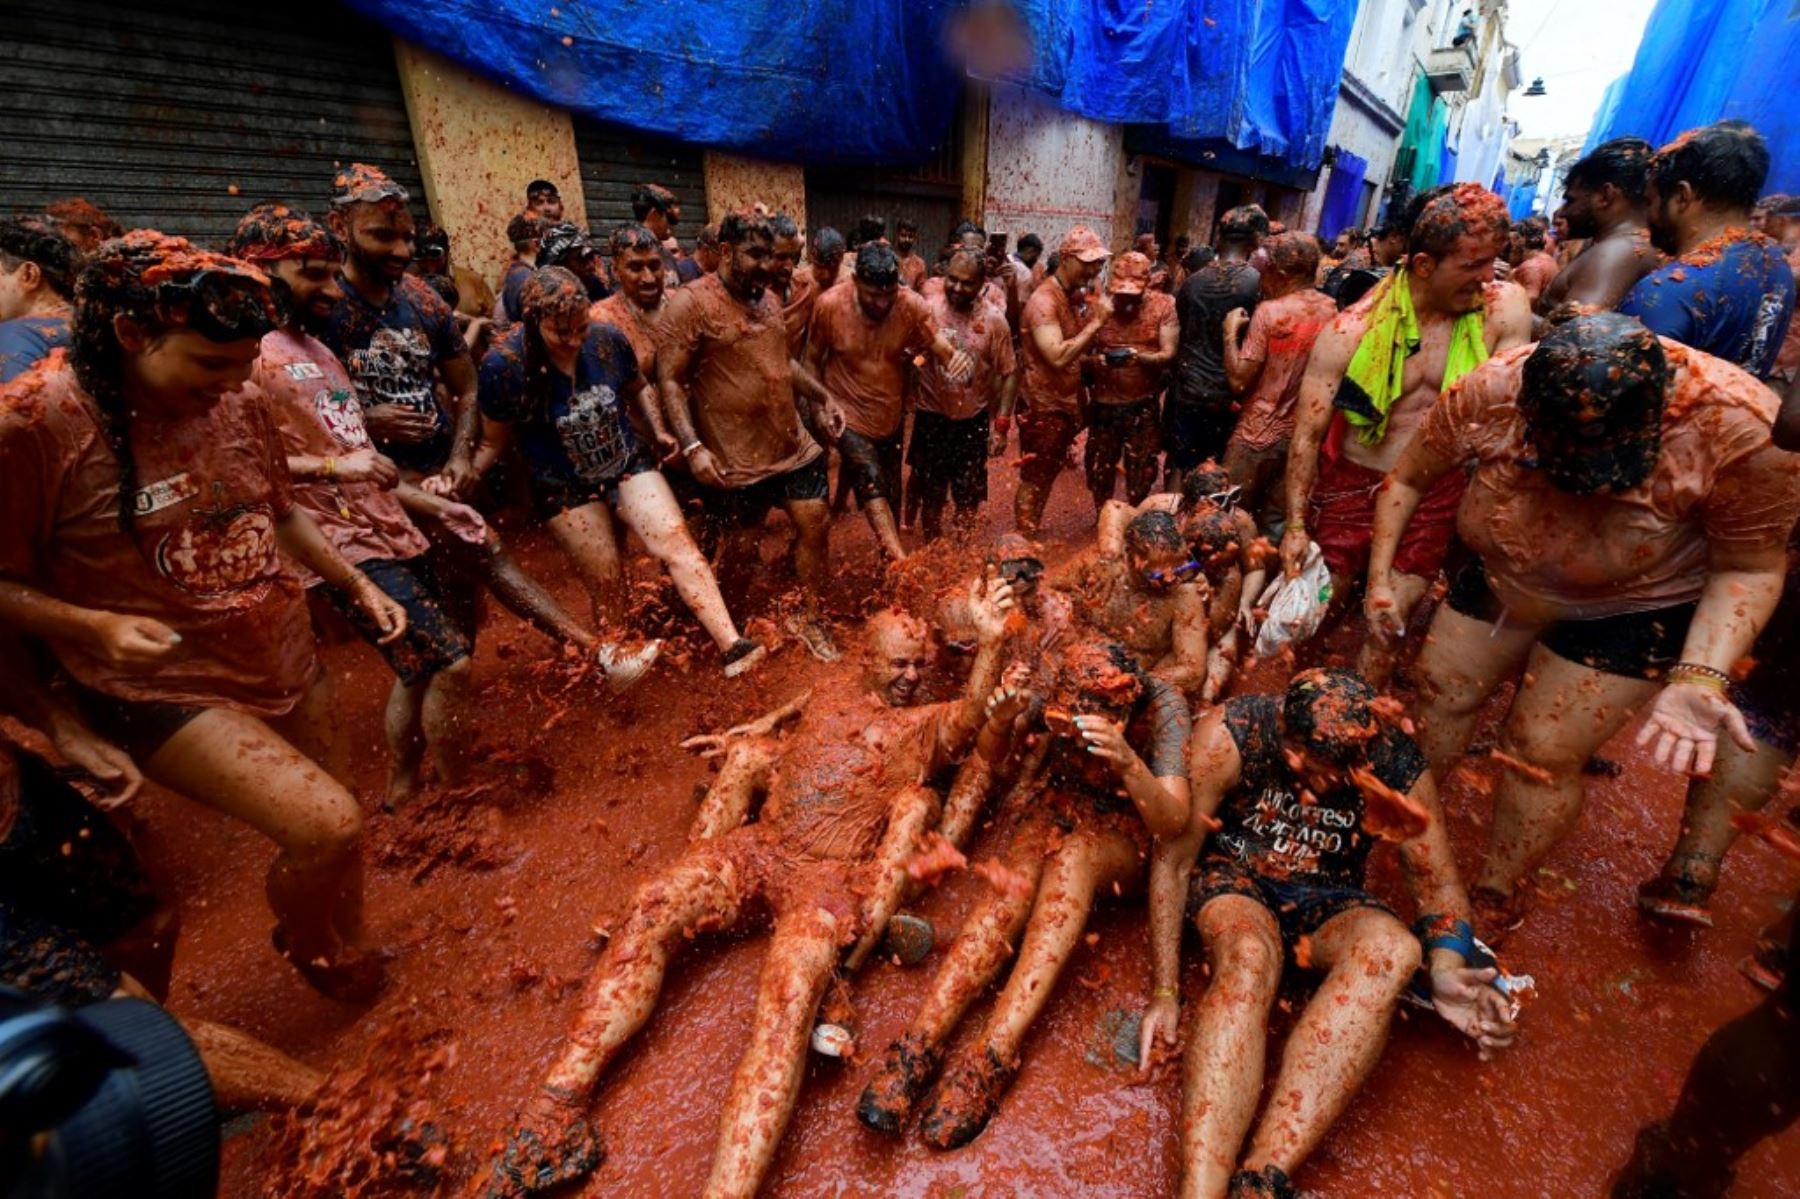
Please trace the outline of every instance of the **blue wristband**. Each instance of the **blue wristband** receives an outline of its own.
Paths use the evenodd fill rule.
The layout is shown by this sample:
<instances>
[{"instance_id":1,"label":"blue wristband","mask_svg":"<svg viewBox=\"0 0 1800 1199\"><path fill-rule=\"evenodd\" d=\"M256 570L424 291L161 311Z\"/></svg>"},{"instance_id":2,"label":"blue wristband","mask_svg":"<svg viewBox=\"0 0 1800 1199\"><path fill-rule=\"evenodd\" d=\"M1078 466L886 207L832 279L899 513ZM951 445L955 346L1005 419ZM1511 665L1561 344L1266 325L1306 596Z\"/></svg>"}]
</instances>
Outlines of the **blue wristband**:
<instances>
[{"instance_id":1,"label":"blue wristband","mask_svg":"<svg viewBox=\"0 0 1800 1199\"><path fill-rule=\"evenodd\" d=\"M1420 940L1424 951L1428 953L1435 949L1449 949L1458 953L1466 964L1473 964L1477 955L1476 944L1472 927L1466 920L1449 918L1442 915L1425 915L1415 922L1413 930Z\"/></svg>"}]
</instances>

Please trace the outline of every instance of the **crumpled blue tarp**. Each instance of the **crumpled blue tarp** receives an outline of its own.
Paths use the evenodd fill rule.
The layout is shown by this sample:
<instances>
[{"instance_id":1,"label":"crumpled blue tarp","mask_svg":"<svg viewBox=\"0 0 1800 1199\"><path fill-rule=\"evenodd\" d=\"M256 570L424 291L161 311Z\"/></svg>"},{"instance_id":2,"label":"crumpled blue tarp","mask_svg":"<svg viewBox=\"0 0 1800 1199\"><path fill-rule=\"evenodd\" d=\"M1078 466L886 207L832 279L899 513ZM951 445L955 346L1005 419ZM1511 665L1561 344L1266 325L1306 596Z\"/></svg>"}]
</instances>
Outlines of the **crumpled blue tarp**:
<instances>
[{"instance_id":1,"label":"crumpled blue tarp","mask_svg":"<svg viewBox=\"0 0 1800 1199\"><path fill-rule=\"evenodd\" d=\"M1586 148L1616 137L1637 135L1660 147L1687 129L1729 118L1749 121L1769 142L1772 166L1766 191L1800 191L1800 106L1793 104L1791 65L1800 53L1800 14L1791 0L1660 0L1649 20L1629 74L1609 87Z\"/></svg>"},{"instance_id":2,"label":"crumpled blue tarp","mask_svg":"<svg viewBox=\"0 0 1800 1199\"><path fill-rule=\"evenodd\" d=\"M706 146L786 160L861 163L923 161L946 143L962 80L943 52L942 25L959 0L394 0L349 0L350 5L402 37L539 100L605 121Z\"/></svg>"},{"instance_id":3,"label":"crumpled blue tarp","mask_svg":"<svg viewBox=\"0 0 1800 1199\"><path fill-rule=\"evenodd\" d=\"M706 146L804 162L891 163L925 160L945 144L961 90L961 74L943 50L945 22L969 0L432 0L348 0L392 32L533 97L598 119ZM1163 125L1175 139L1212 139L1310 171L1319 167L1356 5L1336 0L1013 0L1036 50L1025 81L1070 111L1110 123Z\"/></svg>"}]
</instances>

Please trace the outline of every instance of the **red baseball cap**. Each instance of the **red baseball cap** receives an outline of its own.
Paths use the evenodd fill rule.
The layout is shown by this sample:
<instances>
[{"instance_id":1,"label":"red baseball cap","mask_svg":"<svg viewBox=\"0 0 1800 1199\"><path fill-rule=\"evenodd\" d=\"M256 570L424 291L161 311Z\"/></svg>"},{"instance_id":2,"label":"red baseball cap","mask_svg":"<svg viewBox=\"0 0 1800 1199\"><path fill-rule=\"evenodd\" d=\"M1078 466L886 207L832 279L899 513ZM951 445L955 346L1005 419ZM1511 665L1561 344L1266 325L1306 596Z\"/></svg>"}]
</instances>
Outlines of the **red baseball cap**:
<instances>
[{"instance_id":1,"label":"red baseball cap","mask_svg":"<svg viewBox=\"0 0 1800 1199\"><path fill-rule=\"evenodd\" d=\"M1109 294L1141 295L1146 291L1152 270L1152 263L1146 255L1135 250L1121 254L1112 265L1108 288Z\"/></svg>"},{"instance_id":2,"label":"red baseball cap","mask_svg":"<svg viewBox=\"0 0 1800 1199\"><path fill-rule=\"evenodd\" d=\"M1085 263L1102 261L1111 256L1106 244L1086 225L1076 225L1066 233L1060 244L1058 252L1061 257L1073 257Z\"/></svg>"}]
</instances>

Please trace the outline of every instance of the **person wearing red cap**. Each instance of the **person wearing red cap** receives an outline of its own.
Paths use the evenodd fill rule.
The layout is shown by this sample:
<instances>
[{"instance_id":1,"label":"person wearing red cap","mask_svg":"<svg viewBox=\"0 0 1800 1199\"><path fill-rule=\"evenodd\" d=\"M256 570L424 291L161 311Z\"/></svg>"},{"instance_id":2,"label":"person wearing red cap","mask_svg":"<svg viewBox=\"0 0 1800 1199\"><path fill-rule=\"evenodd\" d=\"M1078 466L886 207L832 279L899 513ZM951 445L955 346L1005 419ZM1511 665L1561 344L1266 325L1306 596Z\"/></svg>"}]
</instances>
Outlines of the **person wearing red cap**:
<instances>
[{"instance_id":1,"label":"person wearing red cap","mask_svg":"<svg viewBox=\"0 0 1800 1199\"><path fill-rule=\"evenodd\" d=\"M1294 423L1294 411L1300 379L1318 334L1336 317L1337 309L1331 298L1312 286L1318 271L1318 243L1308 234L1283 234L1264 243L1266 263L1260 271L1262 297L1253 316L1238 308L1226 315L1224 346L1227 376L1233 390L1246 397L1223 462L1234 483L1242 488L1238 501L1242 508L1256 515L1265 489L1282 474Z\"/></svg>"},{"instance_id":2,"label":"person wearing red cap","mask_svg":"<svg viewBox=\"0 0 1800 1199\"><path fill-rule=\"evenodd\" d=\"M1180 328L1173 297L1152 288L1153 259L1135 250L1121 255L1113 266L1108 286L1114 309L1095 339L1090 357L1092 385L1085 459L1085 474L1097 510L1113 497L1123 457L1127 500L1135 507L1147 498L1156 480L1161 442L1157 401L1178 348Z\"/></svg>"},{"instance_id":3,"label":"person wearing red cap","mask_svg":"<svg viewBox=\"0 0 1800 1199\"><path fill-rule=\"evenodd\" d=\"M1110 254L1098 235L1084 225L1076 225L1060 243L1057 269L1037 287L1021 316L1024 371L1021 393L1025 409L1019 420L1020 480L1015 497L1015 520L1020 531L1035 537L1055 481L1067 463L1069 451L1082 427L1081 362L1113 310L1110 298L1099 296L1089 305L1081 305L1081 291L1099 274Z\"/></svg>"}]
</instances>

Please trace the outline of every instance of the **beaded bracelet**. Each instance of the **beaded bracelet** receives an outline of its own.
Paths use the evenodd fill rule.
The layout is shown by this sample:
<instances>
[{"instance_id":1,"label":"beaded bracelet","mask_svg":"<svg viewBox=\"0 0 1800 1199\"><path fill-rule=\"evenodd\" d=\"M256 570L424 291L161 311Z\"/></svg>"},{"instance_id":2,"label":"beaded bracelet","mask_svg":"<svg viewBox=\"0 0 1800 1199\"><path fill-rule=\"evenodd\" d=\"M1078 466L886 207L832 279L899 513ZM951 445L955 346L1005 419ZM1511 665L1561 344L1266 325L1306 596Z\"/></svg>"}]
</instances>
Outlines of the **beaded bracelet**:
<instances>
[{"instance_id":1,"label":"beaded bracelet","mask_svg":"<svg viewBox=\"0 0 1800 1199\"><path fill-rule=\"evenodd\" d=\"M1729 675L1724 672L1703 664L1680 662L1670 668L1666 675L1666 681L1672 685L1680 684L1695 685L1710 688L1722 693L1726 690L1731 680Z\"/></svg>"}]
</instances>

